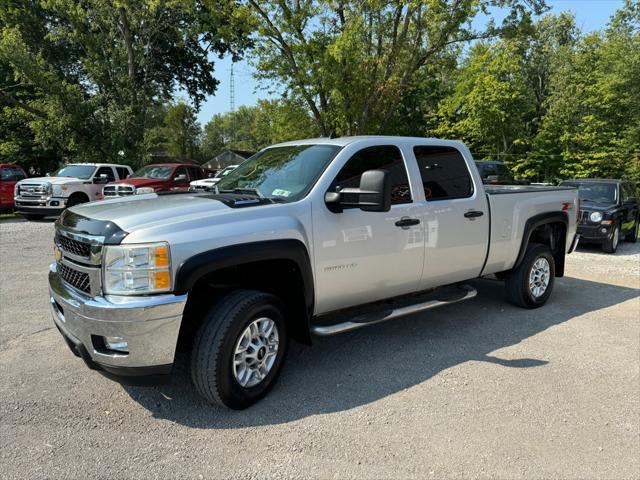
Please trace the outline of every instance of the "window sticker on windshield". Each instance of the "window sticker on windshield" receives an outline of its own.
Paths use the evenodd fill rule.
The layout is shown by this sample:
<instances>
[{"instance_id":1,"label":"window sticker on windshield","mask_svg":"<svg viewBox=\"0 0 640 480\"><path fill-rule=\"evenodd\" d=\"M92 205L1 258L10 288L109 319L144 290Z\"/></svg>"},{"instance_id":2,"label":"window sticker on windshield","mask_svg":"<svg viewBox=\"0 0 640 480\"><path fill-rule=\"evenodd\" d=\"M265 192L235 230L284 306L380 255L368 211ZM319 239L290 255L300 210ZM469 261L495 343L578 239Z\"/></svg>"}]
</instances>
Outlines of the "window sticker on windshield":
<instances>
[{"instance_id":1,"label":"window sticker on windshield","mask_svg":"<svg viewBox=\"0 0 640 480\"><path fill-rule=\"evenodd\" d=\"M291 191L286 190L282 189L275 189L274 191L273 189L272 195L276 196L287 197L291 195Z\"/></svg>"}]
</instances>

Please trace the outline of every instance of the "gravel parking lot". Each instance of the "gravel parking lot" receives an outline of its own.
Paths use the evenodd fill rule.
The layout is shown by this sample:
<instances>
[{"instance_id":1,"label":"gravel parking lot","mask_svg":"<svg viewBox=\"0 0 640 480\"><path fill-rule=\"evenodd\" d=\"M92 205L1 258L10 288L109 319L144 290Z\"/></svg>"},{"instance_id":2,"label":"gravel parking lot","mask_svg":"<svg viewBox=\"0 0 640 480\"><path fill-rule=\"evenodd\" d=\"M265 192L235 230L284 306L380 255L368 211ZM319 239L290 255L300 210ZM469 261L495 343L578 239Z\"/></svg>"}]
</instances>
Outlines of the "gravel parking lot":
<instances>
[{"instance_id":1,"label":"gravel parking lot","mask_svg":"<svg viewBox=\"0 0 640 480\"><path fill-rule=\"evenodd\" d=\"M445 477L540 478L640 478L640 244L624 243L614 257L593 248L581 248L568 259L567 277L559 280L549 304L535 312L517 308L504 301L501 282L493 280L474 281L481 294L470 301L332 338L318 339L312 348L293 345L281 379L269 397L249 410L236 412L209 406L192 391L183 358L172 385L151 388L121 386L90 370L70 352L49 318L46 270L52 258L52 222L0 221L0 478L238 478L257 477L362 478L441 478Z\"/></svg>"}]
</instances>

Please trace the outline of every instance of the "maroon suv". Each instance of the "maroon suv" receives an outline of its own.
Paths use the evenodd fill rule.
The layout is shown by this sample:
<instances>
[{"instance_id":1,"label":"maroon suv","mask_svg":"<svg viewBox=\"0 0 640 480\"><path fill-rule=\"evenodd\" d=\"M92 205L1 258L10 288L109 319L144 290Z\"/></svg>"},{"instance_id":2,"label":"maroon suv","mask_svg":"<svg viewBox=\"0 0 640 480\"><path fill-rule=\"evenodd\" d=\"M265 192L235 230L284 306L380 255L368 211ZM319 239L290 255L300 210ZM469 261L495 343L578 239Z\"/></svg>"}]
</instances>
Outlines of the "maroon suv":
<instances>
[{"instance_id":1,"label":"maroon suv","mask_svg":"<svg viewBox=\"0 0 640 480\"><path fill-rule=\"evenodd\" d=\"M129 177L125 179L110 183L103 188L103 194L104 198L109 198L128 195L157 192L178 191L187 191L191 181L207 177L204 171L200 166L192 164L164 163L162 164L153 164L144 166Z\"/></svg>"}]
</instances>

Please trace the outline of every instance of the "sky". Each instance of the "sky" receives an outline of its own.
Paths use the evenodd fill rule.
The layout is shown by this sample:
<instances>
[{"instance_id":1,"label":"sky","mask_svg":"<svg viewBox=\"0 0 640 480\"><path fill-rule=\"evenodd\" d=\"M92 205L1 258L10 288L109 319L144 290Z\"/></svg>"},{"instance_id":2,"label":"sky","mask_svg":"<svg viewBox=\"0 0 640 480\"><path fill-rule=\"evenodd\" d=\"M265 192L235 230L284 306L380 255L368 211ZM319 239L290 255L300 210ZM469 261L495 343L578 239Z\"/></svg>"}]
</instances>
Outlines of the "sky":
<instances>
[{"instance_id":1,"label":"sky","mask_svg":"<svg viewBox=\"0 0 640 480\"><path fill-rule=\"evenodd\" d=\"M589 32L600 29L606 25L614 12L624 4L624 0L547 0L547 5L551 8L550 12L557 13L564 11L570 11L575 15L578 27L585 32ZM228 112L230 108L230 85L231 61L229 57L221 60L215 58L215 76L220 82L214 96L209 96L202 106L198 116L199 121L203 127L215 114ZM274 95L261 86L252 76L253 69L247 61L241 61L234 64L235 104L236 109L241 105L254 106L259 99L273 98ZM477 18L474 24L481 26L484 18Z\"/></svg>"}]
</instances>

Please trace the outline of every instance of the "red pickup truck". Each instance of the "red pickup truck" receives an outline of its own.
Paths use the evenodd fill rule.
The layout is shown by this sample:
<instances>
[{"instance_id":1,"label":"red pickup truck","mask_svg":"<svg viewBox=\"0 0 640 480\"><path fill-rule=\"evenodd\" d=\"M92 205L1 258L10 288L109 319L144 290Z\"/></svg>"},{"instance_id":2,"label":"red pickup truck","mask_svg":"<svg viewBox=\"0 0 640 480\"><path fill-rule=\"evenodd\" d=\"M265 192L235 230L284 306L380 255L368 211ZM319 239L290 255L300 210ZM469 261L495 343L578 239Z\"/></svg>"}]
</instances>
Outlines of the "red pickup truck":
<instances>
[{"instance_id":1,"label":"red pickup truck","mask_svg":"<svg viewBox=\"0 0 640 480\"><path fill-rule=\"evenodd\" d=\"M4 164L0 163L0 211L10 210L14 208L14 187L17 182L27 177L23 169L19 165L13 164Z\"/></svg>"},{"instance_id":2,"label":"red pickup truck","mask_svg":"<svg viewBox=\"0 0 640 480\"><path fill-rule=\"evenodd\" d=\"M153 164L144 166L129 177L125 179L110 183L104 186L103 191L104 198L108 198L138 194L171 191L187 191L189 187L190 182L196 180L207 177L204 171L200 166L193 164L165 163L161 164Z\"/></svg>"}]
</instances>

